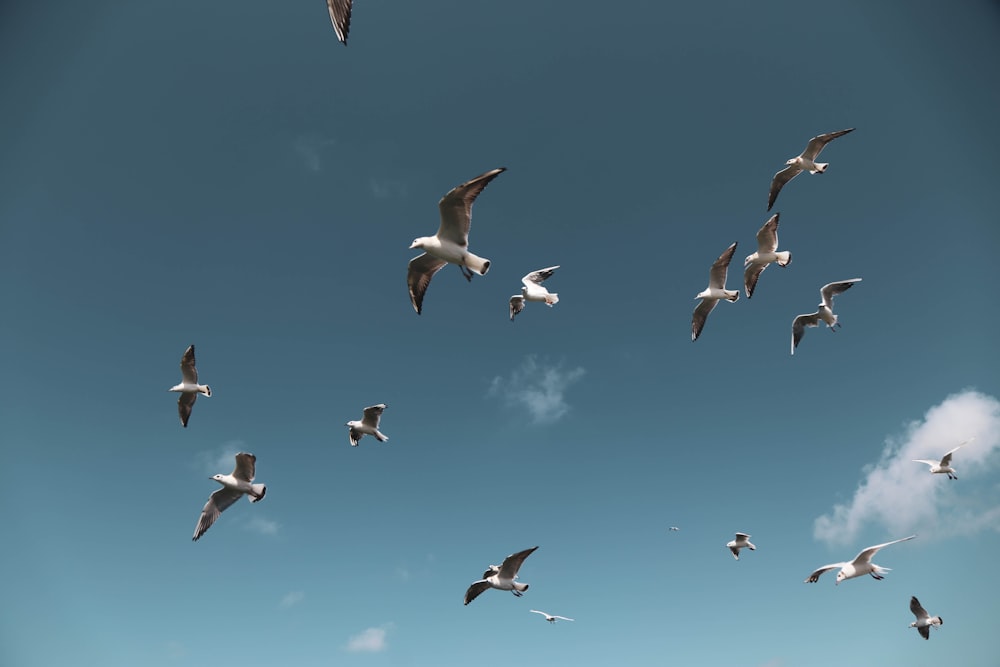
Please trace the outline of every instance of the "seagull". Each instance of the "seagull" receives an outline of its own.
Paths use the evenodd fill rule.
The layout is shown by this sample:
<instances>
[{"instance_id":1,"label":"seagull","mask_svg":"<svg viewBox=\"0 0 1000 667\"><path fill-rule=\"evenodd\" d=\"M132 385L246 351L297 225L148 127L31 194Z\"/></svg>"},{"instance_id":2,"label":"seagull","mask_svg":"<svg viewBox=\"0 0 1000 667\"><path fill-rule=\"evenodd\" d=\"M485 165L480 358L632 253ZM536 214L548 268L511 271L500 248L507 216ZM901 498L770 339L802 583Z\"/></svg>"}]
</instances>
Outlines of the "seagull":
<instances>
[{"instance_id":1,"label":"seagull","mask_svg":"<svg viewBox=\"0 0 1000 667\"><path fill-rule=\"evenodd\" d=\"M953 453L975 438L970 438L957 446L945 454L940 460L940 462L932 460L921 459L912 461L926 464L930 466L929 472L933 474L947 474L948 478L953 480L957 479L956 470L951 467L951 461Z\"/></svg>"},{"instance_id":2,"label":"seagull","mask_svg":"<svg viewBox=\"0 0 1000 667\"><path fill-rule=\"evenodd\" d=\"M791 263L791 253L787 251L777 252L778 243L777 230L779 223L780 213L775 213L771 218L767 220L757 233L756 237L758 246L758 251L746 257L745 262L744 285L747 298L751 298L760 275L770 263L775 262L780 266L784 267Z\"/></svg>"},{"instance_id":3,"label":"seagull","mask_svg":"<svg viewBox=\"0 0 1000 667\"><path fill-rule=\"evenodd\" d=\"M350 25L351 15L353 0L327 0L329 14L333 27L340 42L346 46Z\"/></svg>"},{"instance_id":4,"label":"seagull","mask_svg":"<svg viewBox=\"0 0 1000 667\"><path fill-rule=\"evenodd\" d=\"M381 415L387 406L386 404L378 404L364 408L364 415L361 421L356 420L348 421L345 425L350 427L349 436L351 446L357 447L361 438L366 434L374 436L378 441L383 442L387 441L388 437L381 433L378 429Z\"/></svg>"},{"instance_id":5,"label":"seagull","mask_svg":"<svg viewBox=\"0 0 1000 667\"><path fill-rule=\"evenodd\" d=\"M911 596L910 607L911 612L916 616L916 621L912 622L908 627L916 627L921 636L926 640L929 640L930 632L930 625L939 626L943 625L943 619L939 616L930 617L928 613L921 605L915 596Z\"/></svg>"},{"instance_id":6,"label":"seagull","mask_svg":"<svg viewBox=\"0 0 1000 667\"><path fill-rule=\"evenodd\" d=\"M467 605L482 593L490 588L511 591L515 596L520 597L529 588L528 584L516 582L518 571L524 560L539 547L536 546L511 555L505 558L501 566L490 565L481 579L472 583L465 593L464 604Z\"/></svg>"},{"instance_id":7,"label":"seagull","mask_svg":"<svg viewBox=\"0 0 1000 667\"><path fill-rule=\"evenodd\" d=\"M546 621L550 623L555 623L557 620L574 621L574 619L561 616L557 615L551 615L543 611L535 610L530 610L530 612L540 614L544 616Z\"/></svg>"},{"instance_id":8,"label":"seagull","mask_svg":"<svg viewBox=\"0 0 1000 667\"><path fill-rule=\"evenodd\" d=\"M681 528L674 526L672 526L668 529L671 531L679 531L680 529Z\"/></svg>"},{"instance_id":9,"label":"seagull","mask_svg":"<svg viewBox=\"0 0 1000 667\"><path fill-rule=\"evenodd\" d=\"M842 562L826 565L816 570L806 579L804 583L814 583L825 571L840 568L836 578L837 586L842 581L870 574L875 580L881 580L889 569L873 564L871 560L875 553L883 548L896 543L914 539L916 534L897 540L869 547L863 550L850 562Z\"/></svg>"},{"instance_id":10,"label":"seagull","mask_svg":"<svg viewBox=\"0 0 1000 667\"><path fill-rule=\"evenodd\" d=\"M740 549L746 547L751 550L755 550L755 545L749 541L750 535L738 532L737 532L733 541L728 542L726 546L730 549L735 559L739 561L739 555Z\"/></svg>"},{"instance_id":11,"label":"seagull","mask_svg":"<svg viewBox=\"0 0 1000 667\"><path fill-rule=\"evenodd\" d=\"M450 190L439 202L441 221L438 231L434 236L415 238L410 247L421 249L425 252L409 261L407 280L411 302L417 314L421 313L424 295L433 276L448 263L457 264L467 280L471 281L473 272L485 276L490 266L490 261L468 252L468 237L471 221L471 209L476 198L489 183L507 168L500 167L487 172Z\"/></svg>"},{"instance_id":12,"label":"seagull","mask_svg":"<svg viewBox=\"0 0 1000 667\"><path fill-rule=\"evenodd\" d=\"M210 528L219 517L221 513L241 498L244 494L248 495L251 502L256 502L264 498L267 487L263 484L252 484L255 477L255 455L248 453L240 452L235 455L236 465L233 472L229 475L217 474L210 478L220 483L224 486L211 494L202 511L192 539L196 541Z\"/></svg>"},{"instance_id":13,"label":"seagull","mask_svg":"<svg viewBox=\"0 0 1000 667\"><path fill-rule=\"evenodd\" d=\"M700 335L708 316L716 306L719 300L724 299L734 302L739 299L739 290L725 290L725 284L729 265L738 244L734 242L713 264L710 273L709 287L696 295L695 299L701 299L701 303L693 311L691 338L694 342Z\"/></svg>"},{"instance_id":14,"label":"seagull","mask_svg":"<svg viewBox=\"0 0 1000 667\"><path fill-rule=\"evenodd\" d=\"M798 156L786 161L786 167L774 175L770 188L767 211L771 210L780 191L784 185L805 170L813 174L825 172L829 164L815 162L815 160L826 145L832 140L851 132L857 128L850 128L844 130L818 135L810 140L805 150Z\"/></svg>"},{"instance_id":15,"label":"seagull","mask_svg":"<svg viewBox=\"0 0 1000 667\"><path fill-rule=\"evenodd\" d=\"M168 391L181 393L178 399L178 410L182 426L186 428L194 405L199 393L210 397L212 393L209 386L199 384L195 360L195 349L193 344L187 348L182 357L180 364L182 376L182 382L172 387Z\"/></svg>"},{"instance_id":16,"label":"seagull","mask_svg":"<svg viewBox=\"0 0 1000 667\"><path fill-rule=\"evenodd\" d=\"M551 307L558 302L558 294L550 292L541 284L552 276L556 269L561 268L557 265L529 273L522 278L522 294L511 296L509 302L510 321L514 321L515 316L523 310L526 301L544 302L547 306Z\"/></svg>"},{"instance_id":17,"label":"seagull","mask_svg":"<svg viewBox=\"0 0 1000 667\"><path fill-rule=\"evenodd\" d=\"M805 327L815 327L819 325L820 320L826 323L831 331L836 331L836 327L841 326L838 322L837 314L832 313L833 297L851 288L854 283L862 281L861 277L827 284L821 288L821 300L816 313L798 315L793 321L792 328L791 355L793 355L796 348L804 334Z\"/></svg>"}]
</instances>

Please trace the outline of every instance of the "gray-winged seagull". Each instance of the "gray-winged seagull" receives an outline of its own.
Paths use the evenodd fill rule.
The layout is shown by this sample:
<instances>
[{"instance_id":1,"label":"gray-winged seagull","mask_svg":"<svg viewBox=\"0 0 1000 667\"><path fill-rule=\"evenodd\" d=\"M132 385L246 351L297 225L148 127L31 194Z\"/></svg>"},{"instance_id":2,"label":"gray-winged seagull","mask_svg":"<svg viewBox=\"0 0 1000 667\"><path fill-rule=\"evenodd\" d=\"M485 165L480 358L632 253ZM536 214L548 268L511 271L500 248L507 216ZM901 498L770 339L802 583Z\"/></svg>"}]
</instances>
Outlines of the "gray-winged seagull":
<instances>
[{"instance_id":1,"label":"gray-winged seagull","mask_svg":"<svg viewBox=\"0 0 1000 667\"><path fill-rule=\"evenodd\" d=\"M182 426L186 428L194 405L199 393L209 397L212 395L211 388L207 385L198 384L198 373L196 368L194 344L187 348L182 357L180 364L182 376L182 382L172 387L168 391L181 393L178 399L178 410Z\"/></svg>"},{"instance_id":2,"label":"gray-winged seagull","mask_svg":"<svg viewBox=\"0 0 1000 667\"><path fill-rule=\"evenodd\" d=\"M881 580L889 569L873 564L871 560L876 552L885 547L901 542L914 539L916 534L900 539L866 548L857 555L853 561L829 564L815 570L804 582L809 583L815 583L824 572L840 568L836 578L836 585L845 580L854 578L869 574L876 580Z\"/></svg>"},{"instance_id":3,"label":"gray-winged seagull","mask_svg":"<svg viewBox=\"0 0 1000 667\"><path fill-rule=\"evenodd\" d=\"M735 535L735 539L727 543L726 545L732 553L735 559L739 561L739 553L741 549L745 547L755 551L755 545L749 541L750 535L738 532Z\"/></svg>"},{"instance_id":4,"label":"gray-winged seagull","mask_svg":"<svg viewBox=\"0 0 1000 667\"><path fill-rule=\"evenodd\" d=\"M921 636L926 640L929 640L931 626L939 626L943 625L943 619L939 616L930 617L928 613L921 605L915 596L911 596L910 609L917 619L907 627L916 627Z\"/></svg>"},{"instance_id":5,"label":"gray-winged seagull","mask_svg":"<svg viewBox=\"0 0 1000 667\"><path fill-rule=\"evenodd\" d=\"M366 434L375 437L378 441L383 442L387 441L388 437L383 434L378 430L381 415L387 406L386 404L378 404L364 408L363 416L362 420L353 420L346 422L346 426L350 427L349 434L350 442L352 446L358 446L360 439Z\"/></svg>"},{"instance_id":6,"label":"gray-winged seagull","mask_svg":"<svg viewBox=\"0 0 1000 667\"><path fill-rule=\"evenodd\" d=\"M415 238L410 247L421 249L425 252L409 261L407 280L411 302L417 313L421 314L424 295L433 276L449 262L458 265L466 279L471 281L473 272L485 276L490 266L490 261L468 252L468 238L471 221L471 209L476 198L488 184L507 168L496 168L452 189L439 202L441 222L437 233L433 236Z\"/></svg>"},{"instance_id":7,"label":"gray-winged seagull","mask_svg":"<svg viewBox=\"0 0 1000 667\"><path fill-rule=\"evenodd\" d=\"M814 174L819 173L824 173L829 164L815 162L816 158L829 142L854 130L856 128L850 128L844 130L822 134L812 138L807 145L806 149L798 156L786 161L787 167L781 170L774 175L770 188L767 211L770 211L783 186L802 172L807 170Z\"/></svg>"},{"instance_id":8,"label":"gray-winged seagull","mask_svg":"<svg viewBox=\"0 0 1000 667\"><path fill-rule=\"evenodd\" d=\"M725 285L728 271L728 267L738 244L735 242L727 248L713 264L710 271L710 278L708 287L696 295L695 299L701 299L701 303L694 309L692 319L691 340L695 342L701 333L708 316L716 306L719 300L726 299L731 302L737 301L739 297L739 290L726 290Z\"/></svg>"},{"instance_id":9,"label":"gray-winged seagull","mask_svg":"<svg viewBox=\"0 0 1000 667\"><path fill-rule=\"evenodd\" d=\"M780 266L784 267L791 263L791 253L787 251L777 252L778 243L777 230L779 223L780 213L775 213L771 218L767 220L757 233L756 238L758 246L758 251L746 257L745 262L744 285L747 298L751 299L760 275L770 263L775 262Z\"/></svg>"},{"instance_id":10,"label":"gray-winged seagull","mask_svg":"<svg viewBox=\"0 0 1000 667\"><path fill-rule=\"evenodd\" d=\"M210 478L222 484L221 488L211 494L201 513L192 539L196 541L210 528L219 517L221 513L245 495L254 503L264 498L267 487L263 484L252 484L255 477L255 462L256 458L253 454L241 452L235 455L236 464L233 472L227 475L217 474Z\"/></svg>"},{"instance_id":11,"label":"gray-winged seagull","mask_svg":"<svg viewBox=\"0 0 1000 667\"><path fill-rule=\"evenodd\" d=\"M951 462L953 453L966 444L975 438L970 438L946 453L939 461L922 459L912 461L927 464L930 468L929 472L933 474L947 474L948 478L953 480L957 479L956 470L951 467Z\"/></svg>"},{"instance_id":12,"label":"gray-winged seagull","mask_svg":"<svg viewBox=\"0 0 1000 667\"><path fill-rule=\"evenodd\" d=\"M525 559L539 547L535 546L508 556L500 566L492 565L484 572L483 577L470 585L465 594L464 602L466 606L483 592L491 588L511 591L515 596L519 597L528 589L530 585L515 581L520 567Z\"/></svg>"},{"instance_id":13,"label":"gray-winged seagull","mask_svg":"<svg viewBox=\"0 0 1000 667\"><path fill-rule=\"evenodd\" d=\"M330 19L338 39L346 46L350 25L353 0L327 0L328 8Z\"/></svg>"},{"instance_id":14,"label":"gray-winged seagull","mask_svg":"<svg viewBox=\"0 0 1000 667\"><path fill-rule=\"evenodd\" d=\"M560 266L556 265L529 273L522 278L522 294L510 296L509 307L510 321L514 321L515 316L523 310L526 301L542 302L551 307L559 301L557 293L551 293L542 285L544 281L551 277Z\"/></svg>"},{"instance_id":15,"label":"gray-winged seagull","mask_svg":"<svg viewBox=\"0 0 1000 667\"><path fill-rule=\"evenodd\" d=\"M840 326L837 315L833 313L832 308L834 296L838 295L851 288L854 283L862 281L861 277L843 281L828 283L821 288L821 301L816 312L809 314L801 314L794 318L792 326L791 354L794 355L796 348L804 334L805 327L817 327L820 321L825 322L831 331L836 331L836 327Z\"/></svg>"},{"instance_id":16,"label":"gray-winged seagull","mask_svg":"<svg viewBox=\"0 0 1000 667\"><path fill-rule=\"evenodd\" d=\"M555 623L557 620L574 621L574 619L561 616L557 615L551 615L543 611L537 610L530 610L530 612L540 614L544 616L546 621L550 623Z\"/></svg>"}]
</instances>

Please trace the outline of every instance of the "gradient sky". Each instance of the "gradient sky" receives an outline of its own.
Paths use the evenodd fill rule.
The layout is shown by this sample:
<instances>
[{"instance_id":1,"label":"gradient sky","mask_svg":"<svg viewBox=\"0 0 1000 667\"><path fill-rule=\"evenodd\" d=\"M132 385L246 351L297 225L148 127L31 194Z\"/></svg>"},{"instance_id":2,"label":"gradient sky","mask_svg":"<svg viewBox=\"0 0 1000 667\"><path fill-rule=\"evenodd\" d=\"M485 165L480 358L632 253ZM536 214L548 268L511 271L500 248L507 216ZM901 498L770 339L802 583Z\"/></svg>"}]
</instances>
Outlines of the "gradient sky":
<instances>
[{"instance_id":1,"label":"gradient sky","mask_svg":"<svg viewBox=\"0 0 1000 667\"><path fill-rule=\"evenodd\" d=\"M634 2L357 2L347 49L337 42L321 0L108 1L50 4L13 0L0 8L0 340L8 359L0 394L0 517L5 527L0 663L28 667L70 664L110 667L245 666L686 665L994 665L1000 519L1000 319L992 299L999 283L1000 8L996 2ZM765 270L753 299L718 305L698 342L690 342L690 315L716 256L738 240L728 287L736 288L762 222L770 177L815 134L857 127L825 150L826 174L796 178L779 197L781 247L793 253L791 266ZM454 186L499 165L507 167L475 203L470 249L492 260L490 273L467 284L454 266L439 272L417 317L404 287L410 240L437 230L437 199ZM201 507L239 450L255 453L266 500L231 507L198 543L190 541ZM893 569L884 580L802 582L814 568L914 532L919 538L881 551L875 562ZM491 590L464 608L461 595L489 564L536 544L520 575L532 587L522 599ZM864 278L835 302L842 330L809 329L794 358L788 353L791 319L813 310L824 282ZM199 398L187 430L176 417L177 362L192 342L212 398ZM506 307L525 273L558 263L548 286L562 298L552 310L531 303L512 325ZM344 423L381 401L387 442L350 447ZM911 594L946 622L926 643L908 626ZM959 481L931 475L912 458L931 458L974 436L954 457ZM735 562L724 546L736 530L750 533L758 548ZM531 608L577 619L549 627Z\"/></svg>"}]
</instances>

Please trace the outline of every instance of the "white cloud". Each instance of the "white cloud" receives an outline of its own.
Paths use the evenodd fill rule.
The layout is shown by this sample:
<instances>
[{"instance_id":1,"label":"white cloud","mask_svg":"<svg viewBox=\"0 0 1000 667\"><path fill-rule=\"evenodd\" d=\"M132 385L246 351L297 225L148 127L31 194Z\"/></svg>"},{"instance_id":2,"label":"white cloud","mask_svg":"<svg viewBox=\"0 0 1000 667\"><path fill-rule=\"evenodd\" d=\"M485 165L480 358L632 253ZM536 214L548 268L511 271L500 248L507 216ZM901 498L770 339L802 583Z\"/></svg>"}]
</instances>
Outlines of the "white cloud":
<instances>
[{"instance_id":1,"label":"white cloud","mask_svg":"<svg viewBox=\"0 0 1000 667\"><path fill-rule=\"evenodd\" d=\"M264 535L275 535L278 531L280 526L277 522L259 517L252 517L246 525L246 528Z\"/></svg>"},{"instance_id":2,"label":"white cloud","mask_svg":"<svg viewBox=\"0 0 1000 667\"><path fill-rule=\"evenodd\" d=\"M307 169L314 172L320 171L322 167L322 154L325 148L336 144L336 140L332 139L325 139L318 135L314 134L306 134L296 137L293 143L293 148L295 152L303 161Z\"/></svg>"},{"instance_id":3,"label":"white cloud","mask_svg":"<svg viewBox=\"0 0 1000 667\"><path fill-rule=\"evenodd\" d=\"M380 652L387 649L386 635L392 624L387 624L380 627L367 628L359 634L350 638L346 646L346 650L353 652Z\"/></svg>"},{"instance_id":4,"label":"white cloud","mask_svg":"<svg viewBox=\"0 0 1000 667\"><path fill-rule=\"evenodd\" d=\"M232 472L235 466L235 454L246 450L245 443L240 440L231 440L218 447L197 453L195 466L205 474L212 475L220 473L226 474Z\"/></svg>"},{"instance_id":5,"label":"white cloud","mask_svg":"<svg viewBox=\"0 0 1000 667\"><path fill-rule=\"evenodd\" d=\"M910 423L900 437L887 439L881 458L877 463L865 467L864 476L849 503L835 505L830 513L817 518L814 523L814 537L830 544L853 543L867 523L887 528L887 538L918 532L924 537L942 537L973 534L985 530L1000 531L1000 510L995 501L995 489L984 489L974 481L1000 465L1000 400L975 391L967 390L948 397L940 404L928 410L923 420ZM915 463L911 459L938 459L962 441L975 437L973 441L955 453L952 464L961 479L953 482L943 475L930 475L927 465Z\"/></svg>"},{"instance_id":6,"label":"white cloud","mask_svg":"<svg viewBox=\"0 0 1000 667\"><path fill-rule=\"evenodd\" d=\"M507 403L527 409L536 423L552 423L568 413L569 407L565 400L565 394L568 388L585 374L585 369L578 367L568 370L563 370L560 364L545 366L538 363L533 355L529 355L519 367L513 370L507 378L494 377L487 395L503 397Z\"/></svg>"},{"instance_id":7,"label":"white cloud","mask_svg":"<svg viewBox=\"0 0 1000 667\"><path fill-rule=\"evenodd\" d=\"M280 601L278 606L282 609L287 609L301 602L305 596L303 591L293 591L286 594Z\"/></svg>"}]
</instances>

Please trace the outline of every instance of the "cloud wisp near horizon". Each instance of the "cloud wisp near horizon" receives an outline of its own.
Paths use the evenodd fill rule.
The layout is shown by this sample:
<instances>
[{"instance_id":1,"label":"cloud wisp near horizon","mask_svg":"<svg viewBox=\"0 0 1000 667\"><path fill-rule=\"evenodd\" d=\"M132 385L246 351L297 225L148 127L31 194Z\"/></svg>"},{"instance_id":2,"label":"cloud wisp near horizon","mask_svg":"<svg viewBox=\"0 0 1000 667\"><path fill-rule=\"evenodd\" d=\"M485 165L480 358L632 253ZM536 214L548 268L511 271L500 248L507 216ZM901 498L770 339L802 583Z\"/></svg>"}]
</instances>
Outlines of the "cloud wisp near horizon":
<instances>
[{"instance_id":1,"label":"cloud wisp near horizon","mask_svg":"<svg viewBox=\"0 0 1000 667\"><path fill-rule=\"evenodd\" d=\"M586 375L582 366L564 370L562 363L548 365L538 362L534 355L528 355L520 366L513 369L507 377L497 376L492 380L487 395L501 397L508 405L525 409L535 423L552 423L560 419L570 411L570 407L565 398L568 388Z\"/></svg>"}]
</instances>

